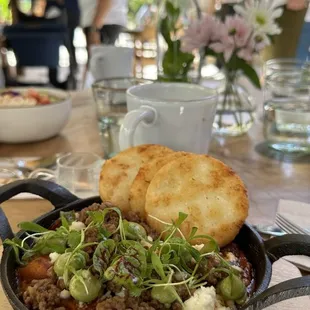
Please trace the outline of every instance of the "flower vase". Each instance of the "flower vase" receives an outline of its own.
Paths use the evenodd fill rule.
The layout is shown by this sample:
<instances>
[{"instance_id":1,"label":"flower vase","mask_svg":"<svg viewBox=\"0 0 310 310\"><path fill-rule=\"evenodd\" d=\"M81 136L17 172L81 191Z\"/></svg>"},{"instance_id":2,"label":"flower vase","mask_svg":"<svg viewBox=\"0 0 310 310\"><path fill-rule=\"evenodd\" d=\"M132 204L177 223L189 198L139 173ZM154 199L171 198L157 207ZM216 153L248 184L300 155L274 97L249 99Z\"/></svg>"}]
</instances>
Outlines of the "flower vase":
<instances>
[{"instance_id":1,"label":"flower vase","mask_svg":"<svg viewBox=\"0 0 310 310\"><path fill-rule=\"evenodd\" d=\"M254 117L255 109L254 105L253 100L248 91L245 87L238 84L235 72L231 73L226 73L226 81L225 86L219 95L216 115L215 120L213 125L214 133L222 135L231 136L239 136L248 132L248 131L252 126L254 122Z\"/></svg>"},{"instance_id":2,"label":"flower vase","mask_svg":"<svg viewBox=\"0 0 310 310\"><path fill-rule=\"evenodd\" d=\"M158 80L162 82L195 82L199 77L198 71L199 67L199 52L196 56L191 53L186 53L181 50L181 38L183 35L191 20L198 17L201 13L197 0L163 0L159 6L158 12L157 33L157 70Z\"/></svg>"}]
</instances>

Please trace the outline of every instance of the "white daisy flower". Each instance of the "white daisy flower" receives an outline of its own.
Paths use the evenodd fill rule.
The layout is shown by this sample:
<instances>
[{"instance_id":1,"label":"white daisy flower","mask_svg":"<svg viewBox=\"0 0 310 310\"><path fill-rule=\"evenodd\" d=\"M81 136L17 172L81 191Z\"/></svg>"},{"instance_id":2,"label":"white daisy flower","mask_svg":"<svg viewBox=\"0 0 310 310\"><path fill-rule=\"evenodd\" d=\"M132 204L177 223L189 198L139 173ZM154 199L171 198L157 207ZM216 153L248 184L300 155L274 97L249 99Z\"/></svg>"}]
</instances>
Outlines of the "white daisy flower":
<instances>
[{"instance_id":1,"label":"white daisy flower","mask_svg":"<svg viewBox=\"0 0 310 310\"><path fill-rule=\"evenodd\" d=\"M283 10L282 6L286 5L287 0L272 0L274 1L266 0L247 0L244 5L235 5L234 8L237 13L245 18L246 21L254 27L255 31L269 35L273 35L280 34L282 30L275 21L278 18L283 14Z\"/></svg>"},{"instance_id":2,"label":"white daisy flower","mask_svg":"<svg viewBox=\"0 0 310 310\"><path fill-rule=\"evenodd\" d=\"M255 50L258 52L264 49L265 47L270 45L271 44L271 40L270 39L266 34L262 33L255 33L253 34L254 46Z\"/></svg>"}]
</instances>

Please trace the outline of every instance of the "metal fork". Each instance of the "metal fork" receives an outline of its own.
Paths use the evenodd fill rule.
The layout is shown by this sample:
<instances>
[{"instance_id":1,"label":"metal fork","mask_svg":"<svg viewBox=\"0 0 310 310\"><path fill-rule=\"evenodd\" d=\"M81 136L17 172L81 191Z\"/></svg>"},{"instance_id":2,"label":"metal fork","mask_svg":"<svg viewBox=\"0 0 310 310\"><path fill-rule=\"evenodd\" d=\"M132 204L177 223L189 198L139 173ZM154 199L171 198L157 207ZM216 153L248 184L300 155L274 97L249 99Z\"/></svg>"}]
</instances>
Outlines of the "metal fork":
<instances>
[{"instance_id":1,"label":"metal fork","mask_svg":"<svg viewBox=\"0 0 310 310\"><path fill-rule=\"evenodd\" d=\"M298 225L294 223L282 215L278 213L276 215L275 223L284 231L289 234L299 234L310 235L310 233L302 228Z\"/></svg>"}]
</instances>

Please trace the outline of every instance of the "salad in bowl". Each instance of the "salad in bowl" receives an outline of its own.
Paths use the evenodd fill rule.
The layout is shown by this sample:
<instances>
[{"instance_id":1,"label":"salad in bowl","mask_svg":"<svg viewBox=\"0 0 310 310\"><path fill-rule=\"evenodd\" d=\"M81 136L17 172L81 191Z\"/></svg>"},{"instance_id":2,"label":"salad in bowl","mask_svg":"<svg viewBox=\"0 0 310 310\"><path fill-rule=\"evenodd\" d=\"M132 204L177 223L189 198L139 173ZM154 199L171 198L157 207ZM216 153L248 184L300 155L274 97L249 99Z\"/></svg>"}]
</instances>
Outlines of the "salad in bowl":
<instances>
[{"instance_id":1,"label":"salad in bowl","mask_svg":"<svg viewBox=\"0 0 310 310\"><path fill-rule=\"evenodd\" d=\"M66 124L69 118L71 110L71 99L68 93L61 90L49 88L18 88L0 90L0 142L5 143L24 143L41 141L52 137L58 134Z\"/></svg>"},{"instance_id":2,"label":"salad in bowl","mask_svg":"<svg viewBox=\"0 0 310 310\"><path fill-rule=\"evenodd\" d=\"M61 98L52 95L47 92L37 90L32 88L23 92L18 90L11 89L5 90L0 93L0 107L23 107L49 104L61 101Z\"/></svg>"}]
</instances>

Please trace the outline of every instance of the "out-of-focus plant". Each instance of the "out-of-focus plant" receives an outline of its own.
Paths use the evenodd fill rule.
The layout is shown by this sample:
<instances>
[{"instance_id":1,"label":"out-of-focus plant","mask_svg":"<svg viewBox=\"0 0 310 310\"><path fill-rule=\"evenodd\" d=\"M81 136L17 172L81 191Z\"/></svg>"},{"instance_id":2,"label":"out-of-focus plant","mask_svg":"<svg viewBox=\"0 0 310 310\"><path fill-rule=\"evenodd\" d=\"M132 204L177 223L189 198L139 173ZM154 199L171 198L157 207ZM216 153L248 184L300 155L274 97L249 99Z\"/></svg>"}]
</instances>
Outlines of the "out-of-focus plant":
<instances>
[{"instance_id":1,"label":"out-of-focus plant","mask_svg":"<svg viewBox=\"0 0 310 310\"><path fill-rule=\"evenodd\" d=\"M9 5L9 0L0 0L0 22L3 23L10 23L12 19L11 11Z\"/></svg>"},{"instance_id":2,"label":"out-of-focus plant","mask_svg":"<svg viewBox=\"0 0 310 310\"><path fill-rule=\"evenodd\" d=\"M128 17L130 20L131 21L135 22L135 17L137 13L142 6L146 4L150 5L154 3L154 1L152 0L129 0L128 3Z\"/></svg>"},{"instance_id":3,"label":"out-of-focus plant","mask_svg":"<svg viewBox=\"0 0 310 310\"><path fill-rule=\"evenodd\" d=\"M194 57L192 53L184 52L181 49L181 41L178 37L178 33L180 29L179 20L180 20L181 10L179 6L175 6L173 1L167 0L165 4L165 14L160 20L159 26L159 30L167 45L167 50L164 55L162 63L163 73L158 75L158 79L162 81L188 82L188 78L187 75L189 71L194 60Z\"/></svg>"}]
</instances>

